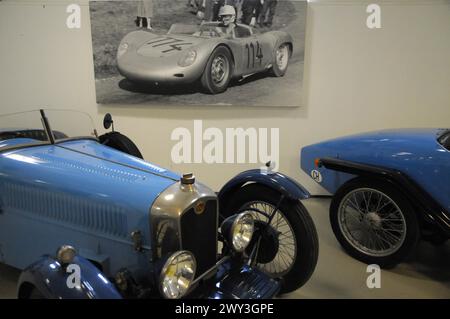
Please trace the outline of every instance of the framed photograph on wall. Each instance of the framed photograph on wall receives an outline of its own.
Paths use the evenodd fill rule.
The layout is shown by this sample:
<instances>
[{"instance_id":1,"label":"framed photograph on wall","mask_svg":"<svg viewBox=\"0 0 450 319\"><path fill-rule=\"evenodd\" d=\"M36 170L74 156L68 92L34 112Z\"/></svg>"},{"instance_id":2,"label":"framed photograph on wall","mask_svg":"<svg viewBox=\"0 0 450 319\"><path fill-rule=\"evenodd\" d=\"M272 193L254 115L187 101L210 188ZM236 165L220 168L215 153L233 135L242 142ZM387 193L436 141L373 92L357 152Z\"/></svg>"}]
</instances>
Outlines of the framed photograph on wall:
<instances>
[{"instance_id":1,"label":"framed photograph on wall","mask_svg":"<svg viewBox=\"0 0 450 319\"><path fill-rule=\"evenodd\" d=\"M90 1L90 11L97 103L101 104L190 105L226 106L231 105L287 107L297 107L301 105L302 95L307 1L294 0L144 0L140 1Z\"/></svg>"}]
</instances>

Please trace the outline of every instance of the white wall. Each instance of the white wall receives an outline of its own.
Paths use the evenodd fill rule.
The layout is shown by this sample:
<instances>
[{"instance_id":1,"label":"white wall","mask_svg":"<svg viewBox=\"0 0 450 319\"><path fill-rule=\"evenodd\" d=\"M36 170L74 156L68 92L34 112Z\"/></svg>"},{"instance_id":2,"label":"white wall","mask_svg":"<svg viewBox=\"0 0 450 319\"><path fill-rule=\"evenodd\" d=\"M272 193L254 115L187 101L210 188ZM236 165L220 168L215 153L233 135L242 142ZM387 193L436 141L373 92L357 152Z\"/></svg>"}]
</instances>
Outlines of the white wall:
<instances>
[{"instance_id":1,"label":"white wall","mask_svg":"<svg viewBox=\"0 0 450 319\"><path fill-rule=\"evenodd\" d=\"M216 107L118 106L96 106L88 1L29 1L10 0L0 2L0 113L39 107L76 108L92 113L100 128L102 115L110 111L114 116L117 130L127 134L139 145L146 159L181 172L192 171L204 182L217 190L228 179L238 172L256 165L206 164L172 165L169 152L174 144L169 137L175 127L192 127L194 119L204 119L204 126L225 127L280 127L280 169L300 181L312 192L322 192L319 187L299 170L299 150L304 145L345 134L383 128L406 127L450 127L450 1L436 0L409 0L371 1L382 5L382 29L370 30L365 26L367 1L311 1L308 10L305 70L305 92L304 107L295 109L229 107L220 109ZM66 5L72 2L82 4L82 29L70 30L65 27Z\"/></svg>"}]
</instances>

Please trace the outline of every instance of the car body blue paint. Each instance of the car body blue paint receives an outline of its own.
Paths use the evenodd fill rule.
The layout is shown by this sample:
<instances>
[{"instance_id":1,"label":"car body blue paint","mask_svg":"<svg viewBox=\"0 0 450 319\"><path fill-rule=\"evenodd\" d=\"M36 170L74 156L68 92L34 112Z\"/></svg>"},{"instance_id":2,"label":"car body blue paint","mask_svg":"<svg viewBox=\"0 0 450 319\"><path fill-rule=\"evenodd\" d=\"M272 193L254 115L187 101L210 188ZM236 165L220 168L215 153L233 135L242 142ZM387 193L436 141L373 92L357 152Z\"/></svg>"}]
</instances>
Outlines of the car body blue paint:
<instances>
[{"instance_id":1,"label":"car body blue paint","mask_svg":"<svg viewBox=\"0 0 450 319\"><path fill-rule=\"evenodd\" d=\"M73 279L74 271L62 265L52 257L48 256L44 256L28 267L20 274L18 287L25 289L27 288L22 284L31 285L37 289L45 298L52 299L60 299L64 298L77 299L121 299L122 297L113 284L105 277L103 273L87 260L79 256L75 257L73 264L78 265L80 270L79 287L69 287L68 282L71 284L77 284ZM25 293L30 293L30 291L18 291L19 296Z\"/></svg>"},{"instance_id":2,"label":"car body blue paint","mask_svg":"<svg viewBox=\"0 0 450 319\"><path fill-rule=\"evenodd\" d=\"M11 147L11 148L25 144L40 144L35 140L28 138L15 138L13 139L12 139L0 141L0 148L7 147Z\"/></svg>"},{"instance_id":3,"label":"car body blue paint","mask_svg":"<svg viewBox=\"0 0 450 319\"><path fill-rule=\"evenodd\" d=\"M220 199L224 199L235 190L247 183L258 183L271 188L283 194L288 198L296 200L301 200L309 198L310 194L305 188L295 181L282 173L255 169L246 171L240 173L234 177L223 186L218 195Z\"/></svg>"},{"instance_id":4,"label":"car body blue paint","mask_svg":"<svg viewBox=\"0 0 450 319\"><path fill-rule=\"evenodd\" d=\"M314 170L320 171L322 178L321 184L329 193L334 193L347 181L355 177L354 175L339 172L315 167L314 159L328 157L360 163L379 166L400 171L410 177L434 198L441 206L450 212L450 152L438 142L438 137L445 131L442 129L400 129L396 130L386 130L353 135L322 142L301 148L301 167L308 175Z\"/></svg>"},{"instance_id":5,"label":"car body blue paint","mask_svg":"<svg viewBox=\"0 0 450 319\"><path fill-rule=\"evenodd\" d=\"M143 160L119 151L110 147L99 144L97 141L93 140L81 139L83 140L69 141L58 144L59 146L96 157L106 160L119 163L123 165L129 165L135 169L139 169L170 178L175 180L179 180L180 175Z\"/></svg>"},{"instance_id":6,"label":"car body blue paint","mask_svg":"<svg viewBox=\"0 0 450 319\"><path fill-rule=\"evenodd\" d=\"M0 230L1 262L23 269L39 258L43 254L54 254L60 245L68 244L85 251L90 259L104 262L109 275L128 265L141 265L146 268L151 255L150 244L149 210L153 202L161 192L174 183L175 174L167 171L154 174L145 162L90 140L81 140L52 145L36 146L4 152L0 154L0 195L1 199ZM135 254L130 233L136 230L142 231L143 245L147 248L145 254ZM139 170L121 163L140 166L147 170ZM78 152L69 148L78 149L86 146L86 153ZM88 155L95 150L98 157Z\"/></svg>"}]
</instances>

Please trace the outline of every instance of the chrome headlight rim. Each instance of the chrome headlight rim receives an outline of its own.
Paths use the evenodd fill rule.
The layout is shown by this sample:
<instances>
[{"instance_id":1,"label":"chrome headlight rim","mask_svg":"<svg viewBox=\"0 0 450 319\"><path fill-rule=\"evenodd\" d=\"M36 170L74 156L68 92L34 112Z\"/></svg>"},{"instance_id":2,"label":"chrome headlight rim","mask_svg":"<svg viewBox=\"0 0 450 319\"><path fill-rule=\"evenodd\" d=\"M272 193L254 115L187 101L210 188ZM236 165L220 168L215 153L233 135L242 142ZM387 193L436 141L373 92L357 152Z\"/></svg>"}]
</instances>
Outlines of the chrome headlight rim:
<instances>
[{"instance_id":1,"label":"chrome headlight rim","mask_svg":"<svg viewBox=\"0 0 450 319\"><path fill-rule=\"evenodd\" d=\"M128 50L129 48L129 44L126 42L124 42L120 44L117 51L117 55L119 58L125 54Z\"/></svg>"},{"instance_id":2,"label":"chrome headlight rim","mask_svg":"<svg viewBox=\"0 0 450 319\"><path fill-rule=\"evenodd\" d=\"M77 254L76 250L73 246L69 245L63 245L58 248L56 255L56 260L63 265L67 265L73 263L74 260Z\"/></svg>"},{"instance_id":3,"label":"chrome headlight rim","mask_svg":"<svg viewBox=\"0 0 450 319\"><path fill-rule=\"evenodd\" d=\"M229 236L231 237L230 240L232 247L236 252L240 253L244 252L252 240L255 229L254 222L254 218L252 214L248 212L242 212L237 215L234 220L230 229L230 233ZM237 227L239 226L241 222L245 220L245 219L250 220L251 220L251 232L246 241L245 245L237 247L236 244L235 232Z\"/></svg>"},{"instance_id":4,"label":"chrome headlight rim","mask_svg":"<svg viewBox=\"0 0 450 319\"><path fill-rule=\"evenodd\" d=\"M184 297L189 291L191 286L194 281L196 273L197 265L196 259L192 252L185 250L180 250L170 255L166 260L161 270L159 280L159 289L162 296L167 299L179 299ZM164 286L166 277L167 277L167 272L169 268L175 261L183 255L186 255L190 257L192 262L192 273L191 278L188 284L180 294L174 297L167 294Z\"/></svg>"},{"instance_id":5,"label":"chrome headlight rim","mask_svg":"<svg viewBox=\"0 0 450 319\"><path fill-rule=\"evenodd\" d=\"M188 67L194 64L197 59L197 57L198 55L196 50L194 49L188 49L187 51L183 53L181 57L178 61L178 65L181 67Z\"/></svg>"}]
</instances>

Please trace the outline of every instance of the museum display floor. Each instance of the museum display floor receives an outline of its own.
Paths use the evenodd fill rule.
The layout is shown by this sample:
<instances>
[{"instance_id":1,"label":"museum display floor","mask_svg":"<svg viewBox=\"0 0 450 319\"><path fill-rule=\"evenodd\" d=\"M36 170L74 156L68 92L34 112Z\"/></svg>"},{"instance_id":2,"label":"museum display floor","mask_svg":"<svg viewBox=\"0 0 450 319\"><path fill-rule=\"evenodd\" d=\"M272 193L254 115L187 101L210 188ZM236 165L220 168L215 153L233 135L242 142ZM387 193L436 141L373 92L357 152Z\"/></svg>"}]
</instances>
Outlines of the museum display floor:
<instances>
[{"instance_id":1,"label":"museum display floor","mask_svg":"<svg viewBox=\"0 0 450 319\"><path fill-rule=\"evenodd\" d=\"M437 247L425 242L421 242L416 253L409 262L400 265L393 269L381 271L381 288L369 289L365 283L370 274L367 270L367 265L355 260L349 256L341 249L332 232L328 219L329 199L311 199L304 202L314 220L319 234L320 250L317 268L309 282L302 288L290 294L281 297L284 298L450 298L450 240L445 245ZM0 264L0 298L15 298L16 282L20 271Z\"/></svg>"}]
</instances>

